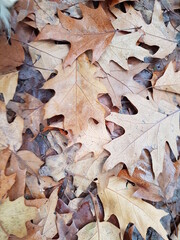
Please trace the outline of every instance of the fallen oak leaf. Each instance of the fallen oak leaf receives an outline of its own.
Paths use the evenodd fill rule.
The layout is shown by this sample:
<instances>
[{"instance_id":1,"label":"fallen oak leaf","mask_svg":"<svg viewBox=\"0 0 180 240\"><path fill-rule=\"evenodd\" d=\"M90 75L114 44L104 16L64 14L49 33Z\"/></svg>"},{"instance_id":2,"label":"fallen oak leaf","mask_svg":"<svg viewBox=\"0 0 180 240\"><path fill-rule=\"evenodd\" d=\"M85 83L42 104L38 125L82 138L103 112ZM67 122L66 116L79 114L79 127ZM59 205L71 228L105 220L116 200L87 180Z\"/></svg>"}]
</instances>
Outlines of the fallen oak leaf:
<instances>
[{"instance_id":1,"label":"fallen oak leaf","mask_svg":"<svg viewBox=\"0 0 180 240\"><path fill-rule=\"evenodd\" d=\"M5 232L7 234L12 234L20 238L25 236L26 234L27 236L27 230L25 224L26 222L35 218L37 213L37 209L34 207L27 207L24 203L24 197L21 197L12 202L7 199L4 203L0 204L0 217L1 227Z\"/></svg>"},{"instance_id":2,"label":"fallen oak leaf","mask_svg":"<svg viewBox=\"0 0 180 240\"><path fill-rule=\"evenodd\" d=\"M11 190L11 188L15 182L16 174L17 173L12 174L8 176L5 175L3 170L2 172L1 170L0 175L0 200L1 202L7 193L10 188Z\"/></svg>"},{"instance_id":3,"label":"fallen oak leaf","mask_svg":"<svg viewBox=\"0 0 180 240\"><path fill-rule=\"evenodd\" d=\"M110 142L111 139L109 134L104 123L100 123L96 124L91 118L88 123L88 127L85 131L81 131L81 132L78 136L74 138L69 142L68 147L69 147L76 143L80 143L82 144L81 148L77 151L75 158L75 161L77 161L81 159L86 155L91 152L93 153L95 158L99 156L102 152L103 150L103 146L109 142Z\"/></svg>"},{"instance_id":4,"label":"fallen oak leaf","mask_svg":"<svg viewBox=\"0 0 180 240\"><path fill-rule=\"evenodd\" d=\"M110 73L105 75L102 79L101 77L101 82L104 84L107 89L108 93L111 98L113 105L118 107L119 108L123 106L121 106L121 102L122 96L123 96L128 93L135 93L140 95L143 97L147 97L148 93L144 86L138 83L134 80L134 76L139 73L143 70L148 66L148 64L142 63L137 62L137 60L128 62L129 71L127 71L120 67L115 63L114 62L110 62L109 66L110 70Z\"/></svg>"},{"instance_id":5,"label":"fallen oak leaf","mask_svg":"<svg viewBox=\"0 0 180 240\"><path fill-rule=\"evenodd\" d=\"M115 165L121 162L125 163L131 176L133 172L141 153L142 149L147 149L151 152L153 167L153 169L156 179L161 172L162 172L166 140L168 142L176 158L177 158L178 154L177 150L176 137L180 134L179 125L179 116L180 110L174 106L165 101L161 101L158 106L151 100L147 100L135 94L129 94L125 95L130 101L137 109L138 113L134 115L130 115L113 113L105 119L111 121L119 125L125 129L125 134L114 140L105 146L104 148L112 154L110 156L105 163L104 168L106 170L112 169Z\"/></svg>"},{"instance_id":6,"label":"fallen oak leaf","mask_svg":"<svg viewBox=\"0 0 180 240\"><path fill-rule=\"evenodd\" d=\"M154 4L154 10L151 23L150 24L146 24L140 12L135 10L132 6L129 6L127 10L126 8L126 13L121 12L119 9L115 8L111 9L112 13L118 18L112 23L115 29L123 30L126 31L130 32L134 32L134 28L137 28L140 33L144 33L141 39L141 41L150 46L158 46L159 48L157 52L152 57L163 58L171 53L172 53L175 48L177 43L175 39L176 33L175 31L169 23L167 27L166 27L163 21L163 18L160 3L156 0Z\"/></svg>"},{"instance_id":7,"label":"fallen oak leaf","mask_svg":"<svg viewBox=\"0 0 180 240\"><path fill-rule=\"evenodd\" d=\"M73 134L77 135L83 130L87 129L88 125L88 119L93 118L99 122L104 123L104 109L97 99L98 94L107 92L106 89L102 83L100 83L99 79L94 76L97 70L97 68L93 65L91 65L86 55L82 54L72 66L64 69L59 65L57 69L58 73L57 76L51 79L44 84L43 89L54 89L56 93L54 97L51 98L49 102L45 104L45 119L61 114L65 116L64 123L64 130L72 130ZM55 122L52 127L56 127Z\"/></svg>"},{"instance_id":8,"label":"fallen oak leaf","mask_svg":"<svg viewBox=\"0 0 180 240\"><path fill-rule=\"evenodd\" d=\"M113 213L118 218L121 229L121 235L122 239L127 226L129 223L133 223L136 227L144 239L146 238L146 233L148 228L151 227L155 229L165 240L168 240L167 233L160 223L161 218L168 214L162 210L159 210L147 203L140 199L137 199L132 196L136 188L129 184L126 188L126 181L123 180L117 177L110 177L108 187L102 190L98 185L98 194L102 202L104 208L105 216L105 220L109 219L109 218Z\"/></svg>"},{"instance_id":9,"label":"fallen oak leaf","mask_svg":"<svg viewBox=\"0 0 180 240\"><path fill-rule=\"evenodd\" d=\"M171 62L170 62L163 76L158 79L154 87L155 89L160 90L166 91L179 94L180 92L180 74L179 72L175 72L173 67L173 63Z\"/></svg>"},{"instance_id":10,"label":"fallen oak leaf","mask_svg":"<svg viewBox=\"0 0 180 240\"><path fill-rule=\"evenodd\" d=\"M17 116L13 122L9 124L7 121L6 113L6 109L4 103L0 101L0 117L1 121L0 128L0 150L2 150L6 148L7 147L9 147L9 149L16 152L21 146L22 142L22 133L24 126L24 124L23 119L18 116Z\"/></svg>"},{"instance_id":11,"label":"fallen oak leaf","mask_svg":"<svg viewBox=\"0 0 180 240\"><path fill-rule=\"evenodd\" d=\"M44 115L44 104L38 99L29 94L25 93L27 94L18 94L24 101L24 103L22 103L11 101L7 104L7 108L10 109L11 109L19 115L24 121L24 128L23 132L25 132L27 128L29 128L35 136L39 133L40 128L40 124L46 125L46 121L43 119Z\"/></svg>"},{"instance_id":12,"label":"fallen oak leaf","mask_svg":"<svg viewBox=\"0 0 180 240\"><path fill-rule=\"evenodd\" d=\"M98 223L93 222L86 225L81 229L77 232L78 240L83 240L88 238L88 240L107 240L111 239L115 240L119 240L120 238L119 233L120 235L120 229L116 227L116 226L109 222L98 222Z\"/></svg>"},{"instance_id":13,"label":"fallen oak leaf","mask_svg":"<svg viewBox=\"0 0 180 240\"><path fill-rule=\"evenodd\" d=\"M29 52L30 54L35 67L40 71L46 81L50 75L54 72L54 68L61 63L62 63L62 60L67 56L69 49L67 45L68 44L63 44L59 45L49 41L41 41L37 42L31 42L29 45Z\"/></svg>"},{"instance_id":14,"label":"fallen oak leaf","mask_svg":"<svg viewBox=\"0 0 180 240\"><path fill-rule=\"evenodd\" d=\"M145 59L143 58L150 56L149 51L137 45L137 42L142 35L142 33L138 32L134 32L136 33L132 33L124 35L118 35L116 34L113 38L111 42L99 59L98 62L105 72L110 73L110 69L109 64L110 61L113 61L117 63L122 67L127 70L129 70L128 63L128 61L127 61L129 57L134 57L142 61Z\"/></svg>"},{"instance_id":15,"label":"fallen oak leaf","mask_svg":"<svg viewBox=\"0 0 180 240\"><path fill-rule=\"evenodd\" d=\"M0 93L3 93L4 99L6 104L12 99L15 93L17 85L18 79L18 72L13 72L8 74L2 75L0 77Z\"/></svg>"},{"instance_id":16,"label":"fallen oak leaf","mask_svg":"<svg viewBox=\"0 0 180 240\"><path fill-rule=\"evenodd\" d=\"M61 22L59 25L55 26L46 25L42 30L40 34L38 35L37 40L44 40L51 39L59 41L65 40L71 43L70 51L64 61L63 67L65 67L72 64L78 56L79 56L83 53L88 50L93 50L92 63L98 60L108 45L111 41L113 37L115 32L113 27L109 19L100 4L97 9L92 9L82 4L79 4L81 10L84 17L80 20L74 19L64 15L60 10L58 13Z\"/></svg>"},{"instance_id":17,"label":"fallen oak leaf","mask_svg":"<svg viewBox=\"0 0 180 240\"><path fill-rule=\"evenodd\" d=\"M25 57L23 48L18 39L16 35L14 35L12 40L11 38L12 44L12 45L7 44L7 40L5 36L1 36L0 39L0 60L1 58L0 67L0 73L2 73L4 74L9 72L16 71L16 67L17 67L23 64L24 60Z\"/></svg>"}]
</instances>

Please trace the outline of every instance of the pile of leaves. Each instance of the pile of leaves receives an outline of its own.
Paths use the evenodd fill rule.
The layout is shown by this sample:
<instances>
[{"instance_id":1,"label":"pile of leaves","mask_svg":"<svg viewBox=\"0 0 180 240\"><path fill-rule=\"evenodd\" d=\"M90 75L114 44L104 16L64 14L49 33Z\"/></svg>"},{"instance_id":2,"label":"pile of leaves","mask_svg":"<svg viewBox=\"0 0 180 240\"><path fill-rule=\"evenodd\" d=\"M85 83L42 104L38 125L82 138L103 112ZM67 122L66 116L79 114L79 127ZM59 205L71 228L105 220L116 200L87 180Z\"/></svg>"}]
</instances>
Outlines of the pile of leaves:
<instances>
[{"instance_id":1,"label":"pile of leaves","mask_svg":"<svg viewBox=\"0 0 180 240\"><path fill-rule=\"evenodd\" d=\"M11 46L7 42L5 35L0 37L0 149L0 239L18 240L19 239L34 240L57 239L61 240L108 239L169 239L176 240L180 235L180 183L179 179L180 169L179 155L180 151L180 135L179 124L180 102L180 13L179 0L143 0L135 1L115 0L102 1L74 0L19 0L12 11L12 31Z\"/></svg>"}]
</instances>

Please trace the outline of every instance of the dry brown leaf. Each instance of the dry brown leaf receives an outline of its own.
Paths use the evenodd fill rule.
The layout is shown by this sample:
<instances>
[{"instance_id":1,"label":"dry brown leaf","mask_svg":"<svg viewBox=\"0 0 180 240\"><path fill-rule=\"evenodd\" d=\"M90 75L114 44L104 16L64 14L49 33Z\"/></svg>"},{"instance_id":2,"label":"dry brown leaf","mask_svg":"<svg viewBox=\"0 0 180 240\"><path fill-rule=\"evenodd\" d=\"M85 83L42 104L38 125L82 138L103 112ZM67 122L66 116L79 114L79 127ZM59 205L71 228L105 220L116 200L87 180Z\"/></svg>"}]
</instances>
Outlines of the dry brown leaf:
<instances>
[{"instance_id":1,"label":"dry brown leaf","mask_svg":"<svg viewBox=\"0 0 180 240\"><path fill-rule=\"evenodd\" d=\"M18 151L17 156L21 159L17 159L19 160L19 164L21 167L22 168L26 168L26 169L29 173L33 174L33 173L38 175L39 168L45 163L37 157L34 153L26 150L20 150L22 151Z\"/></svg>"},{"instance_id":2,"label":"dry brown leaf","mask_svg":"<svg viewBox=\"0 0 180 240\"><path fill-rule=\"evenodd\" d=\"M1 158L0 165L0 170L5 170L6 166L11 154L11 151L7 148L0 151L0 160Z\"/></svg>"},{"instance_id":3,"label":"dry brown leaf","mask_svg":"<svg viewBox=\"0 0 180 240\"><path fill-rule=\"evenodd\" d=\"M110 73L110 69L109 65L110 61L113 61L117 63L123 68L127 70L129 70L128 63L128 58L130 57L134 57L138 59L143 61L145 57L146 57L150 56L149 51L137 45L137 42L142 35L142 33L138 32L134 32L136 33L132 33L124 35L118 35L116 34L113 38L111 42L99 59L98 62L105 72Z\"/></svg>"},{"instance_id":4,"label":"dry brown leaf","mask_svg":"<svg viewBox=\"0 0 180 240\"><path fill-rule=\"evenodd\" d=\"M162 90L174 93L180 94L180 72L175 72L174 69L173 64L171 61L167 68L163 76L158 79L154 87L158 90Z\"/></svg>"},{"instance_id":5,"label":"dry brown leaf","mask_svg":"<svg viewBox=\"0 0 180 240\"><path fill-rule=\"evenodd\" d=\"M119 229L111 223L109 222L93 222L86 225L77 233L78 239L78 240L82 240L86 239L91 240L107 240L111 239L116 240L120 240L120 235L119 237L120 231L120 229Z\"/></svg>"},{"instance_id":6,"label":"dry brown leaf","mask_svg":"<svg viewBox=\"0 0 180 240\"><path fill-rule=\"evenodd\" d=\"M30 54L35 67L40 71L43 76L46 81L52 72L53 73L56 66L58 66L67 55L69 50L68 46L64 44L59 45L49 41L43 41L38 42L33 42L29 44L29 52Z\"/></svg>"},{"instance_id":7,"label":"dry brown leaf","mask_svg":"<svg viewBox=\"0 0 180 240\"><path fill-rule=\"evenodd\" d=\"M106 127L104 123L100 123L96 124L91 118L88 123L88 127L85 131L81 131L81 132L78 136L78 137L73 139L68 146L72 146L75 143L80 143L82 144L81 148L77 151L75 158L75 161L77 161L89 153L93 153L95 158L99 156L102 152L103 150L103 146L109 142L111 141L110 135L107 131Z\"/></svg>"},{"instance_id":8,"label":"dry brown leaf","mask_svg":"<svg viewBox=\"0 0 180 240\"><path fill-rule=\"evenodd\" d=\"M32 197L38 199L45 198L45 190L46 188L50 188L55 186L59 183L53 181L53 179L49 177L42 177L42 176L37 179L37 177L33 175L29 175L31 176L26 176L26 184L30 192Z\"/></svg>"},{"instance_id":9,"label":"dry brown leaf","mask_svg":"<svg viewBox=\"0 0 180 240\"><path fill-rule=\"evenodd\" d=\"M121 106L121 97L128 93L134 93L138 94L143 97L147 97L148 93L144 86L137 83L133 78L133 77L144 69L148 66L148 64L140 63L136 61L132 61L128 64L129 66L129 71L127 71L121 68L116 64L114 63L110 63L110 74L108 74L101 80L107 89L110 96L112 100L113 105L118 107L119 109Z\"/></svg>"},{"instance_id":10,"label":"dry brown leaf","mask_svg":"<svg viewBox=\"0 0 180 240\"><path fill-rule=\"evenodd\" d=\"M122 239L128 223L133 223L136 227L144 239L146 238L146 233L148 228L151 227L155 229L163 238L167 240L167 233L160 223L161 218L168 214L162 210L159 210L147 203L140 199L137 199L132 196L136 188L129 184L126 188L126 181L120 179L116 177L110 177L108 187L103 190L99 188L98 190L99 196L103 204L104 209L105 213L105 220L109 219L112 214L116 215L119 221L120 226L121 230L121 235Z\"/></svg>"},{"instance_id":11,"label":"dry brown leaf","mask_svg":"<svg viewBox=\"0 0 180 240\"><path fill-rule=\"evenodd\" d=\"M18 157L14 154L11 155L10 164L6 170L6 174L9 175L16 174L16 179L15 183L9 191L8 195L10 199L10 200L14 200L22 196L24 196L25 184L26 170L24 170L20 169L17 158Z\"/></svg>"},{"instance_id":12,"label":"dry brown leaf","mask_svg":"<svg viewBox=\"0 0 180 240\"><path fill-rule=\"evenodd\" d=\"M37 40L44 40L51 39L60 41L63 40L69 41L71 43L71 47L69 52L64 62L64 67L70 65L74 62L76 58L86 51L89 50L93 50L93 54L92 61L93 62L97 61L108 45L111 41L114 35L114 30L110 21L100 4L97 9L93 9L89 8L82 4L79 4L81 10L84 17L80 20L74 19L64 15L63 13L59 11L59 16L61 24L54 26L47 25L43 28L42 32L38 35Z\"/></svg>"},{"instance_id":13,"label":"dry brown leaf","mask_svg":"<svg viewBox=\"0 0 180 240\"><path fill-rule=\"evenodd\" d=\"M46 158L46 165L42 167L42 173L43 173L44 169L43 171L44 167L46 171L46 176L51 176L55 181L59 181L61 179L65 177L65 169L67 165L67 158L66 154L62 153L58 155L56 155L50 156ZM40 174L42 175L44 174Z\"/></svg>"},{"instance_id":14,"label":"dry brown leaf","mask_svg":"<svg viewBox=\"0 0 180 240\"><path fill-rule=\"evenodd\" d=\"M94 77L94 75L97 70L95 66L91 65L86 55L81 55L78 59L72 66L67 68L63 69L61 65L57 68L58 75L44 84L44 89L54 89L56 93L45 106L45 119L61 114L65 116L64 123L64 130L72 130L75 135L79 134L79 131L86 130L88 126L88 122L89 118L93 118L102 123L104 122L104 109L100 104L97 99L98 94L107 92L104 86L100 83L99 79ZM55 124L52 125L55 126Z\"/></svg>"},{"instance_id":15,"label":"dry brown leaf","mask_svg":"<svg viewBox=\"0 0 180 240\"><path fill-rule=\"evenodd\" d=\"M12 45L9 45L5 36L4 35L0 37L0 60L1 58L0 65L0 73L6 73L11 71L16 71L16 67L17 67L23 64L24 58L24 51L22 46L18 41L17 36L14 35L12 40Z\"/></svg>"},{"instance_id":16,"label":"dry brown leaf","mask_svg":"<svg viewBox=\"0 0 180 240\"><path fill-rule=\"evenodd\" d=\"M13 122L9 124L7 121L6 113L6 109L4 103L0 101L0 117L1 121L0 126L0 150L2 150L8 147L9 147L9 149L13 151L17 151L21 146L22 142L22 133L24 126L24 124L23 119L18 116L17 116Z\"/></svg>"},{"instance_id":17,"label":"dry brown leaf","mask_svg":"<svg viewBox=\"0 0 180 240\"><path fill-rule=\"evenodd\" d=\"M132 29L136 28L139 28L138 32L144 33L142 40L145 43L150 46L154 46L154 45L159 47L158 51L152 57L163 58L174 51L176 44L177 44L175 39L176 33L173 28L170 24L166 27L163 21L163 18L160 3L156 0L154 6L154 10L152 18L151 24L146 24L142 17L141 13L138 11L134 10L134 8L130 6L127 12L125 13L122 12L117 8L110 9L117 18L113 23L114 28L117 29L128 31L135 31Z\"/></svg>"},{"instance_id":18,"label":"dry brown leaf","mask_svg":"<svg viewBox=\"0 0 180 240\"><path fill-rule=\"evenodd\" d=\"M179 112L180 110L167 102L161 101L158 106L151 100L147 100L143 98L138 95L132 94L127 94L126 96L130 101L137 109L138 113L134 115L130 115L113 113L105 119L111 121L121 126L125 129L125 134L114 140L105 146L105 149L111 153L110 157L106 160L104 167L107 170L111 169L120 162L124 162L128 168L128 171L132 174L143 149L148 149L151 153L153 165L153 169L156 179L161 171L162 173L165 149L165 145L166 141L168 142L176 158L177 158L178 154L177 150L176 137L180 134L179 125Z\"/></svg>"},{"instance_id":19,"label":"dry brown leaf","mask_svg":"<svg viewBox=\"0 0 180 240\"><path fill-rule=\"evenodd\" d=\"M27 235L27 230L25 224L28 221L36 217L37 211L37 209L33 207L28 207L25 205L24 204L24 197L20 197L14 201L10 202L8 198L4 203L3 202L0 206L0 220L2 229L4 230L6 234L12 234L16 236L21 238Z\"/></svg>"},{"instance_id":20,"label":"dry brown leaf","mask_svg":"<svg viewBox=\"0 0 180 240\"><path fill-rule=\"evenodd\" d=\"M17 173L11 174L13 175L6 176L4 173L4 171L1 171L0 174L0 200L1 202L7 193L10 188L11 190L11 188L15 182L16 174Z\"/></svg>"},{"instance_id":21,"label":"dry brown leaf","mask_svg":"<svg viewBox=\"0 0 180 240\"><path fill-rule=\"evenodd\" d=\"M8 74L2 75L0 77L0 93L3 93L5 103L7 104L13 97L16 90L18 79L18 72L13 72Z\"/></svg>"},{"instance_id":22,"label":"dry brown leaf","mask_svg":"<svg viewBox=\"0 0 180 240\"><path fill-rule=\"evenodd\" d=\"M44 104L39 100L31 95L26 93L26 94L23 95L21 94L18 95L24 100L24 103L21 103L10 101L6 107L11 109L24 119L24 133L28 127L32 132L35 136L39 133L40 127L39 125L42 123L42 124L46 125L46 121L44 119L43 121L44 115Z\"/></svg>"}]
</instances>

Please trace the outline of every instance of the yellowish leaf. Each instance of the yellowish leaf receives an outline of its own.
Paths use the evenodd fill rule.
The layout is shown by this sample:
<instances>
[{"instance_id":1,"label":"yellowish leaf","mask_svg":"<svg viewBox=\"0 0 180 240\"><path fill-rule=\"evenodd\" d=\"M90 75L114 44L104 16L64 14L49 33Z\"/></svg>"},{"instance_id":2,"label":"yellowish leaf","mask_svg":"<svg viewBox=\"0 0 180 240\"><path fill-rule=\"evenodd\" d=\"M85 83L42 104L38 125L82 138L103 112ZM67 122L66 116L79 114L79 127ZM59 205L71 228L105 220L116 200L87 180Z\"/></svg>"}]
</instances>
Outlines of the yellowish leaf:
<instances>
[{"instance_id":1,"label":"yellowish leaf","mask_svg":"<svg viewBox=\"0 0 180 240\"><path fill-rule=\"evenodd\" d=\"M24 205L24 197L20 197L14 201L10 202L8 198L4 203L0 205L0 219L1 225L4 231L9 234L12 234L18 237L24 237L26 234L27 236L27 230L25 224L27 221L31 220L36 217L37 211L37 209L33 207L28 207Z\"/></svg>"},{"instance_id":2,"label":"yellowish leaf","mask_svg":"<svg viewBox=\"0 0 180 240\"><path fill-rule=\"evenodd\" d=\"M17 86L18 78L18 72L13 72L8 74L2 75L0 77L0 93L3 93L4 98L6 105L13 97Z\"/></svg>"}]
</instances>

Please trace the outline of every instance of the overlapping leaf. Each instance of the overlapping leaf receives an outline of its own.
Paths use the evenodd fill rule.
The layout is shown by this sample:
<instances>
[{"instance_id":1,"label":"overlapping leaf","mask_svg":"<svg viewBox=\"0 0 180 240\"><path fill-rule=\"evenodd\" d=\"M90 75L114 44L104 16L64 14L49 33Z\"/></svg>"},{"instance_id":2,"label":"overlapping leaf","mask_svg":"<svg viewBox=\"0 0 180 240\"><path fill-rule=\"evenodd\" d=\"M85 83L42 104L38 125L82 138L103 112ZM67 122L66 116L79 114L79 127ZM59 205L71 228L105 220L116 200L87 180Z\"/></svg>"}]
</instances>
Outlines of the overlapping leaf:
<instances>
[{"instance_id":1,"label":"overlapping leaf","mask_svg":"<svg viewBox=\"0 0 180 240\"><path fill-rule=\"evenodd\" d=\"M100 4L96 10L89 8L82 4L80 4L80 8L83 14L83 18L81 20L77 20L64 15L63 13L59 11L60 25L54 26L46 25L42 31L37 38L39 40L44 40L51 39L60 41L61 40L65 40L71 43L71 47L69 53L66 58L64 63L64 67L72 64L78 56L88 50L93 50L93 55L92 62L97 61L105 49L111 41L114 35L114 29L109 19Z\"/></svg>"},{"instance_id":2,"label":"overlapping leaf","mask_svg":"<svg viewBox=\"0 0 180 240\"><path fill-rule=\"evenodd\" d=\"M115 123L121 126L125 129L125 134L114 140L105 146L105 149L109 151L111 155L110 156L105 163L104 168L107 170L112 168L120 162L124 162L128 168L131 174L132 173L143 149L148 149L151 153L153 164L153 169L156 177L162 172L166 140L168 142L176 158L178 156L176 140L176 137L180 134L179 129L179 116L180 110L167 102L163 101L157 106L153 101L147 100L143 98L138 95L132 94L126 94L127 97L133 105L137 108L138 112L136 115L128 115L115 113L111 113L106 119Z\"/></svg>"},{"instance_id":3,"label":"overlapping leaf","mask_svg":"<svg viewBox=\"0 0 180 240\"><path fill-rule=\"evenodd\" d=\"M65 117L64 122L64 128L67 130L72 130L74 134L78 134L81 130L85 130L87 127L89 118L93 118L102 123L104 122L104 109L100 104L97 99L98 94L102 93L106 93L106 89L100 81L94 75L97 70L95 66L91 65L86 55L81 55L78 59L72 66L65 69L63 69L61 64L57 69L58 73L56 77L46 82L43 88L46 89L54 89L56 93L54 97L45 105L45 118L50 118L56 115L62 114Z\"/></svg>"},{"instance_id":4,"label":"overlapping leaf","mask_svg":"<svg viewBox=\"0 0 180 240\"><path fill-rule=\"evenodd\" d=\"M160 219L168 214L162 210L158 210L151 205L143 201L143 200L132 197L133 194L137 187L133 187L130 183L126 188L126 182L116 177L111 177L108 186L103 190L99 188L98 190L100 198L103 204L105 213L105 220L109 218L113 214L117 215L121 229L121 233L122 239L128 223L133 223L141 234L145 240L147 229L150 227L154 228L163 238L167 240L167 234L160 222Z\"/></svg>"}]
</instances>

